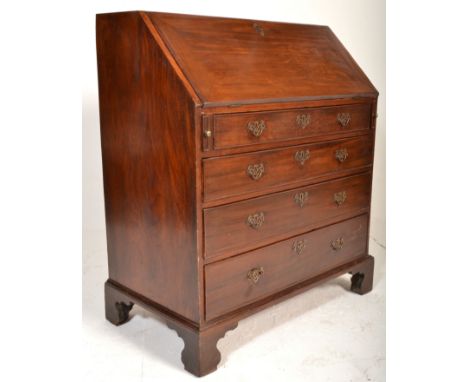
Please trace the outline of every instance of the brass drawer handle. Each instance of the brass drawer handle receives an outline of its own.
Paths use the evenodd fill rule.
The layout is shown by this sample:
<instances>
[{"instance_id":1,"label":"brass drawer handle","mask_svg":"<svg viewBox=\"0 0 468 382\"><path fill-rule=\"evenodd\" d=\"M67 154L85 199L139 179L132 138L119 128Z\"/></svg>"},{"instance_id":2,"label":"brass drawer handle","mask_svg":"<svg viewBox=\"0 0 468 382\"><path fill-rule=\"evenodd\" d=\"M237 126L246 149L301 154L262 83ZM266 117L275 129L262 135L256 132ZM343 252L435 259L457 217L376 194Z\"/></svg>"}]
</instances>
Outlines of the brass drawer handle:
<instances>
[{"instance_id":1,"label":"brass drawer handle","mask_svg":"<svg viewBox=\"0 0 468 382\"><path fill-rule=\"evenodd\" d=\"M265 129L266 127L266 125L264 121L263 120L260 120L256 121L252 121L248 122L247 127L247 128L251 133L252 135L256 137L260 137Z\"/></svg>"},{"instance_id":2,"label":"brass drawer handle","mask_svg":"<svg viewBox=\"0 0 468 382\"><path fill-rule=\"evenodd\" d=\"M342 192L335 193L334 196L334 200L337 205L340 206L345 202L347 198L347 194L346 191L340 191Z\"/></svg>"},{"instance_id":3,"label":"brass drawer handle","mask_svg":"<svg viewBox=\"0 0 468 382\"><path fill-rule=\"evenodd\" d=\"M350 113L339 113L337 116L337 120L340 125L344 128L348 126L350 121L351 121L351 117Z\"/></svg>"},{"instance_id":4,"label":"brass drawer handle","mask_svg":"<svg viewBox=\"0 0 468 382\"><path fill-rule=\"evenodd\" d=\"M311 121L311 117L310 114L298 114L296 118L296 122L299 127L303 129L309 125Z\"/></svg>"},{"instance_id":5,"label":"brass drawer handle","mask_svg":"<svg viewBox=\"0 0 468 382\"><path fill-rule=\"evenodd\" d=\"M299 255L305 250L306 246L306 240L298 240L293 243L293 249L296 254Z\"/></svg>"},{"instance_id":6,"label":"brass drawer handle","mask_svg":"<svg viewBox=\"0 0 468 382\"><path fill-rule=\"evenodd\" d=\"M258 180L259 179L263 176L265 168L263 163L258 163L260 164L253 164L248 166L247 168L247 172L250 177L254 180Z\"/></svg>"},{"instance_id":7,"label":"brass drawer handle","mask_svg":"<svg viewBox=\"0 0 468 382\"><path fill-rule=\"evenodd\" d=\"M308 192L302 192L295 194L294 199L295 202L302 208L307 201L308 199Z\"/></svg>"},{"instance_id":8,"label":"brass drawer handle","mask_svg":"<svg viewBox=\"0 0 468 382\"><path fill-rule=\"evenodd\" d=\"M253 284L257 284L261 277L264 273L264 271L263 267L257 267L259 268L254 268L248 271L250 272L247 273L247 277Z\"/></svg>"},{"instance_id":9,"label":"brass drawer handle","mask_svg":"<svg viewBox=\"0 0 468 382\"><path fill-rule=\"evenodd\" d=\"M263 224L265 220L265 217L263 212L259 212L248 216L247 221L248 225L252 228L255 229L259 229Z\"/></svg>"},{"instance_id":10,"label":"brass drawer handle","mask_svg":"<svg viewBox=\"0 0 468 382\"><path fill-rule=\"evenodd\" d=\"M295 159L302 167L306 161L310 158L310 151L308 150L300 150L295 153Z\"/></svg>"},{"instance_id":11,"label":"brass drawer handle","mask_svg":"<svg viewBox=\"0 0 468 382\"><path fill-rule=\"evenodd\" d=\"M341 163L343 163L348 157L348 153L347 149L340 149L335 152L335 158Z\"/></svg>"},{"instance_id":12,"label":"brass drawer handle","mask_svg":"<svg viewBox=\"0 0 468 382\"><path fill-rule=\"evenodd\" d=\"M343 237L341 237L337 239L332 241L330 244L331 244L332 249L336 251L342 249L344 244L344 240Z\"/></svg>"}]
</instances>

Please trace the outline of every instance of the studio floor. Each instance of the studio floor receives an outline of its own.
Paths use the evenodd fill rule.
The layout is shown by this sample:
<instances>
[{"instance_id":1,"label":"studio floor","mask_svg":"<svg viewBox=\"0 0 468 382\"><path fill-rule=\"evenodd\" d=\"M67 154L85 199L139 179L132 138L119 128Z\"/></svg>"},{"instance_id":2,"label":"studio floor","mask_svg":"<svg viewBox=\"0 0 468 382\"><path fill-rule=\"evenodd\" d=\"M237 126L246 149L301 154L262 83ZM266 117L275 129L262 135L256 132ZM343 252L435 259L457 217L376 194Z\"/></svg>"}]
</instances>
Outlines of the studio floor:
<instances>
[{"instance_id":1,"label":"studio floor","mask_svg":"<svg viewBox=\"0 0 468 382\"><path fill-rule=\"evenodd\" d=\"M376 259L373 291L363 297L349 292L350 276L346 275L321 285L239 322L238 329L227 333L218 343L222 358L217 372L204 377L203 381L243 382L282 381L350 382L373 381L383 382L385 378L385 250L371 239L370 252ZM133 308L130 322L117 328L105 320L103 285L107 277L107 267L105 233L101 231L85 231L83 263L83 368L85 381L127 382L146 381L193 381L197 378L186 372L180 359L183 341L158 318L137 307Z\"/></svg>"}]
</instances>

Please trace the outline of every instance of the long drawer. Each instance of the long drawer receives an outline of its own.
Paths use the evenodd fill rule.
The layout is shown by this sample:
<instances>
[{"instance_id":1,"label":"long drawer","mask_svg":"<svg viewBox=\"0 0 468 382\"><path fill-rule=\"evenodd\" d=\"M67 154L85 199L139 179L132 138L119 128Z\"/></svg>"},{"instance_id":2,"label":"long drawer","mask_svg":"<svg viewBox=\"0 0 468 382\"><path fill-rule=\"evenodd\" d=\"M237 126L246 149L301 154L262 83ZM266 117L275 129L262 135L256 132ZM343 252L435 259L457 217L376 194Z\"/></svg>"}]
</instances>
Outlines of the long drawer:
<instances>
[{"instance_id":1,"label":"long drawer","mask_svg":"<svg viewBox=\"0 0 468 382\"><path fill-rule=\"evenodd\" d=\"M218 149L252 145L269 142L330 134L339 134L345 132L364 130L370 129L371 104L350 105L316 108L297 109L291 110L214 115L214 148Z\"/></svg>"},{"instance_id":2,"label":"long drawer","mask_svg":"<svg viewBox=\"0 0 468 382\"><path fill-rule=\"evenodd\" d=\"M300 233L316 228L331 220L336 220L343 216L350 216L355 215L368 208L370 202L371 186L371 173L366 173L337 180L325 182L311 186L305 187L217 207L209 208L204 210L205 254L205 258L223 257L245 251Z\"/></svg>"},{"instance_id":3,"label":"long drawer","mask_svg":"<svg viewBox=\"0 0 468 382\"><path fill-rule=\"evenodd\" d=\"M339 140L324 143L295 146L281 149L261 151L252 153L205 159L203 163L204 185L204 201L210 201L235 196L245 195L249 193L263 191L267 192L273 187L284 186L313 179L322 176L346 170L371 166L373 141L371 134L359 137Z\"/></svg>"},{"instance_id":4,"label":"long drawer","mask_svg":"<svg viewBox=\"0 0 468 382\"><path fill-rule=\"evenodd\" d=\"M332 269L365 254L367 242L367 229L368 215L365 214L349 220L314 231L238 256L207 265L205 269L206 309L206 319L209 320L229 312L310 278Z\"/></svg>"}]
</instances>

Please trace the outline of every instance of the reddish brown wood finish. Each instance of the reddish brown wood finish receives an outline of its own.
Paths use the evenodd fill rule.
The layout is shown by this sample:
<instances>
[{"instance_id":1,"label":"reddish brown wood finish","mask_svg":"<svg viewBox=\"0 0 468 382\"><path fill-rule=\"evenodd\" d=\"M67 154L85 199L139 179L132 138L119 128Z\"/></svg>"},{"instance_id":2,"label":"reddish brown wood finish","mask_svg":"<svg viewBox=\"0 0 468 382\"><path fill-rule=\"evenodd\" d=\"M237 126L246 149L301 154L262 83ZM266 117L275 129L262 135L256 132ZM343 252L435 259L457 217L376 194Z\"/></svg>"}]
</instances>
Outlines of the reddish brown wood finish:
<instances>
[{"instance_id":1,"label":"reddish brown wood finish","mask_svg":"<svg viewBox=\"0 0 468 382\"><path fill-rule=\"evenodd\" d=\"M254 145L267 142L281 141L286 142L293 139L331 134L347 133L370 129L370 104L336 106L334 107L297 109L281 111L246 113L215 115L213 123L213 144L215 149ZM256 133L249 130L249 124L261 123L263 128ZM344 114L348 114L350 119L346 125L339 123L338 117Z\"/></svg>"},{"instance_id":2,"label":"reddish brown wood finish","mask_svg":"<svg viewBox=\"0 0 468 382\"><path fill-rule=\"evenodd\" d=\"M249 193L261 191L267 192L276 186L280 186L284 189L298 182L310 182L320 176L332 174L336 177L345 175L339 172L351 169L360 169L371 166L373 148L371 136L367 135L360 137L317 144L296 146L283 149L271 150L239 155L208 159L203 160L204 190L204 201L210 201L233 196L248 197ZM259 179L255 180L248 173L249 166L259 166L263 166L263 173ZM346 150L347 156L342 163L336 158L338 150ZM299 153L305 153L310 157L302 163L295 157Z\"/></svg>"},{"instance_id":3,"label":"reddish brown wood finish","mask_svg":"<svg viewBox=\"0 0 468 382\"><path fill-rule=\"evenodd\" d=\"M206 289L206 318L209 320L293 285L343 264L363 255L366 247L367 225L367 214L336 224L302 235L238 256L208 265L205 269ZM256 284L247 277L249 270L262 268L263 272ZM342 248L334 250L331 245L333 241L343 239ZM299 245L300 241L305 245L301 251Z\"/></svg>"},{"instance_id":4,"label":"reddish brown wood finish","mask_svg":"<svg viewBox=\"0 0 468 382\"><path fill-rule=\"evenodd\" d=\"M105 284L105 295L106 317L112 324L117 325L123 324L129 320L129 313L135 303L154 313L164 320L170 329L174 329L183 340L185 345L181 355L182 361L186 370L197 376L203 376L215 370L220 360L220 353L216 346L219 339L223 337L228 330L234 330L237 326L237 321L230 320L208 328L202 331L191 323L167 310L166 308L155 303L119 285L112 281L108 280Z\"/></svg>"},{"instance_id":5,"label":"reddish brown wood finish","mask_svg":"<svg viewBox=\"0 0 468 382\"><path fill-rule=\"evenodd\" d=\"M157 13L147 13L153 22L184 72L190 80L205 105L223 105L261 103L283 100L304 100L320 98L342 98L362 95L373 96L377 91L327 26L304 25L248 20L217 18Z\"/></svg>"},{"instance_id":6,"label":"reddish brown wood finish","mask_svg":"<svg viewBox=\"0 0 468 382\"><path fill-rule=\"evenodd\" d=\"M368 219L377 93L367 78L328 27L143 12L123 12L96 16L101 132L109 266L109 279L105 285L105 317L116 326L125 323L134 304L140 305L163 318L185 341L182 360L186 369L199 377L215 370L220 358L216 342L241 319L329 279L348 272L352 273L351 290L363 294L372 290L373 258L367 255ZM246 281L238 279L242 263L254 267L259 258L268 266L253 292L241 293ZM266 120L266 130L258 137L250 136L245 125L253 117ZM265 160L265 172L258 181L247 178L245 165ZM265 214L264 224L255 231L246 225L245 218L261 209ZM331 256L325 242L338 234L345 239L343 249ZM297 257L291 257L291 245L300 238L307 240L307 248ZM351 121L345 127L337 123L337 113L350 113ZM339 191L346 191L347 199L339 206L330 198ZM299 166L294 153L309 150L310 158ZM294 200L295 194L309 192L302 208ZM302 127L297 115L310 115L310 122ZM347 149L346 157L341 163L336 157L336 151ZM271 269L277 269L273 279Z\"/></svg>"},{"instance_id":7,"label":"reddish brown wood finish","mask_svg":"<svg viewBox=\"0 0 468 382\"><path fill-rule=\"evenodd\" d=\"M199 322L198 285L196 236L195 144L193 135L194 113L194 103L160 49L138 13L117 13L97 16L97 40L101 131L107 236L109 259L109 278L195 322Z\"/></svg>"},{"instance_id":8,"label":"reddish brown wood finish","mask_svg":"<svg viewBox=\"0 0 468 382\"><path fill-rule=\"evenodd\" d=\"M325 224L335 222L360 213L369 208L371 188L371 174L365 174L323 183L222 206L204 209L205 235L205 255L206 259L227 257L236 253L241 253L277 240L313 229ZM248 216L263 213L264 221L260 227L254 228L248 224ZM335 202L334 195L341 192L346 192L346 199L340 206ZM307 196L302 207L295 199L302 194Z\"/></svg>"},{"instance_id":9,"label":"reddish brown wood finish","mask_svg":"<svg viewBox=\"0 0 468 382\"><path fill-rule=\"evenodd\" d=\"M350 275L360 274L363 280L367 278L366 290L361 289L365 282L360 283L361 288L359 290L355 281L351 280L351 291L360 294L364 294L369 293L372 289L374 262L374 258L368 254L357 258L351 261L299 283L286 288L278 292L256 301L241 308L232 311L226 314L207 322L205 327L210 327L238 321L253 314L294 296L322 283L345 274L352 274Z\"/></svg>"},{"instance_id":10,"label":"reddish brown wood finish","mask_svg":"<svg viewBox=\"0 0 468 382\"><path fill-rule=\"evenodd\" d=\"M177 332L184 342L184 348L181 356L185 369L195 375L200 377L210 373L216 370L217 366L221 359L221 355L216 345L219 339L223 337L228 330L233 330L238 326L236 321L222 325L214 326L203 331L195 330L187 327L172 323L168 323L169 327Z\"/></svg>"}]
</instances>

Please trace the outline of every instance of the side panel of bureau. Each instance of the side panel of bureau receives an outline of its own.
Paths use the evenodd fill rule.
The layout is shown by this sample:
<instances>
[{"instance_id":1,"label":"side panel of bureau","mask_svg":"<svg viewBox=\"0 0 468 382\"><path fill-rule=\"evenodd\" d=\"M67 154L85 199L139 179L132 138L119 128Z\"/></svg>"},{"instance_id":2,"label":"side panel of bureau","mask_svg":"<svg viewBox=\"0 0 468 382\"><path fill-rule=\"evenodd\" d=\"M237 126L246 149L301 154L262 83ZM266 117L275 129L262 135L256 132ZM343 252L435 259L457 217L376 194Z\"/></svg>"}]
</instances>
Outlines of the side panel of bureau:
<instances>
[{"instance_id":1,"label":"side panel of bureau","mask_svg":"<svg viewBox=\"0 0 468 382\"><path fill-rule=\"evenodd\" d=\"M367 215L362 215L355 218L292 238L245 254L207 265L205 269L206 287L206 318L209 320L255 301L331 269L365 254L367 239Z\"/></svg>"},{"instance_id":2,"label":"side panel of bureau","mask_svg":"<svg viewBox=\"0 0 468 382\"><path fill-rule=\"evenodd\" d=\"M97 15L97 41L101 131L109 269L109 276L112 280L192 321L199 321L197 250L196 241L196 200L194 116L194 104L183 85L138 13L134 12Z\"/></svg>"}]
</instances>

